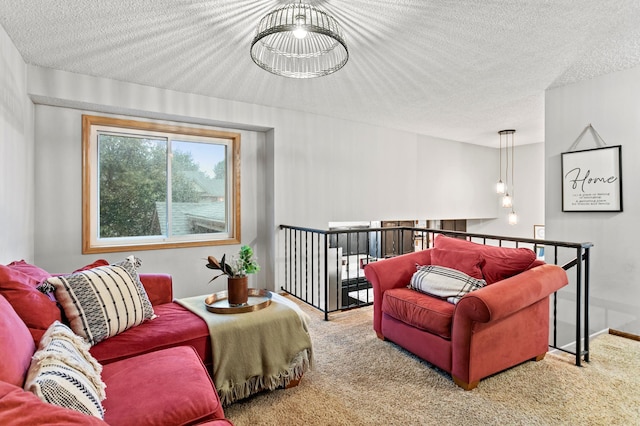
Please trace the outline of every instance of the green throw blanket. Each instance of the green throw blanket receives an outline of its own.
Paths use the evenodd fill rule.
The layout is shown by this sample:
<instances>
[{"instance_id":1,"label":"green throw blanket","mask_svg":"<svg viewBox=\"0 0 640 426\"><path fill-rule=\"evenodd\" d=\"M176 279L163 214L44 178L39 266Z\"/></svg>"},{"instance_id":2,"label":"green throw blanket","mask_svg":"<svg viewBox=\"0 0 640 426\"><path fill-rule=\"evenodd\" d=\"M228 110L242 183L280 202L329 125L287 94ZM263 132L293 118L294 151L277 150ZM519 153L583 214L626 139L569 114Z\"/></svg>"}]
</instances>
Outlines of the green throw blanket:
<instances>
[{"instance_id":1,"label":"green throw blanket","mask_svg":"<svg viewBox=\"0 0 640 426\"><path fill-rule=\"evenodd\" d=\"M308 316L293 302L273 292L270 306L258 311L235 314L220 314L209 312L204 303L205 295L174 300L178 303L202 318L208 325L211 338L213 361L213 380L223 404L227 405L263 390L271 390L288 385L291 380L299 380L312 364L312 345L308 330Z\"/></svg>"}]
</instances>

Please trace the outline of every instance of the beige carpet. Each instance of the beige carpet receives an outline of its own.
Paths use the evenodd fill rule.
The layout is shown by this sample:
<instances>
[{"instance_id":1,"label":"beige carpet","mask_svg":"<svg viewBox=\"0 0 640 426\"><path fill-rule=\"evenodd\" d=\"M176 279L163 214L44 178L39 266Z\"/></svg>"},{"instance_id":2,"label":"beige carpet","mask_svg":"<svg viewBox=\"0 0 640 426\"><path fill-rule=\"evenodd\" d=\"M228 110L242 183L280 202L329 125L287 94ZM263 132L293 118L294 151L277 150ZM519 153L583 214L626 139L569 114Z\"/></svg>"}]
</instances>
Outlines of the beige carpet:
<instances>
[{"instance_id":1,"label":"beige carpet","mask_svg":"<svg viewBox=\"0 0 640 426\"><path fill-rule=\"evenodd\" d=\"M314 347L315 365L296 388L264 393L226 407L225 414L236 426L257 425L444 425L640 425L640 342L605 334L591 341L591 362L579 368L573 365L574 357L568 354L548 354L542 362L528 362L482 381L476 390L466 392L455 385L447 375L391 343L378 340L371 327L372 307L332 314L330 322L325 322L321 313L305 306L304 310L312 315L311 330Z\"/></svg>"}]
</instances>

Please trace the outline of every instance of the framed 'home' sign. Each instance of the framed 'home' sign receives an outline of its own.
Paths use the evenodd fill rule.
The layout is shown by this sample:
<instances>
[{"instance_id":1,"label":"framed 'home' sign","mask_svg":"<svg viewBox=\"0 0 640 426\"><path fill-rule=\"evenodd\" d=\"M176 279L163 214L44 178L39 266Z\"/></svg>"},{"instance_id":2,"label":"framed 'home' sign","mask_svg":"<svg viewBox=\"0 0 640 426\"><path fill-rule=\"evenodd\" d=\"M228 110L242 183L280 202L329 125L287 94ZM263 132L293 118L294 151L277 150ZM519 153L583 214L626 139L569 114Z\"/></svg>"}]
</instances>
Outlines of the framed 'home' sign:
<instances>
[{"instance_id":1,"label":"framed 'home' sign","mask_svg":"<svg viewBox=\"0 0 640 426\"><path fill-rule=\"evenodd\" d=\"M621 146L604 147L579 151L574 151L562 153L562 209L565 212L621 212L623 208L622 199L621 152Z\"/></svg>"}]
</instances>

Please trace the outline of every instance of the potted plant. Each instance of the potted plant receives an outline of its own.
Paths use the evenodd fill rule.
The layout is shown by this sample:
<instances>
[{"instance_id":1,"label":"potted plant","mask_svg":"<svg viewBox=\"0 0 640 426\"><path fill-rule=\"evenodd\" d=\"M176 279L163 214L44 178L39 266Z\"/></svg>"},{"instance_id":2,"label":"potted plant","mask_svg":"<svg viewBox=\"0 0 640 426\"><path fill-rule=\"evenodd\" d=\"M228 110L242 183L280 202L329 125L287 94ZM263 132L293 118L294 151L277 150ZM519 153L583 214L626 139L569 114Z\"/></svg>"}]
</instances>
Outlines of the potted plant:
<instances>
[{"instance_id":1,"label":"potted plant","mask_svg":"<svg viewBox=\"0 0 640 426\"><path fill-rule=\"evenodd\" d=\"M230 263L226 263L226 255L223 255L219 262L214 256L208 256L208 262L206 266L211 269L220 270L220 274L212 278L210 282L224 275L228 277L227 291L228 289L228 302L230 306L241 306L247 303L248 299L248 274L256 273L261 269L255 258L253 249L247 245L243 245L240 249L237 255L234 255Z\"/></svg>"}]
</instances>

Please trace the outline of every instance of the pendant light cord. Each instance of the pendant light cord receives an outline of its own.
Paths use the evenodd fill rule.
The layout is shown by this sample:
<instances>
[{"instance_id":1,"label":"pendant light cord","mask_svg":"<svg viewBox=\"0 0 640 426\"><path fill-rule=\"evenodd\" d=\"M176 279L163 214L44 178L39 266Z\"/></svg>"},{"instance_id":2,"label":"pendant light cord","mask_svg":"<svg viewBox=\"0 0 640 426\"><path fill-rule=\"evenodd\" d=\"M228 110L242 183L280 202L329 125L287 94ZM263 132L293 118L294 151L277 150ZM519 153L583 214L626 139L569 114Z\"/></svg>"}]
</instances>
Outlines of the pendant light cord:
<instances>
[{"instance_id":1,"label":"pendant light cord","mask_svg":"<svg viewBox=\"0 0 640 426\"><path fill-rule=\"evenodd\" d=\"M499 157L499 171L500 177L499 175L499 180L502 181L502 134L500 133Z\"/></svg>"},{"instance_id":2,"label":"pendant light cord","mask_svg":"<svg viewBox=\"0 0 640 426\"><path fill-rule=\"evenodd\" d=\"M505 193L508 194L509 188L508 174L509 168L509 158L508 137L508 133L506 137L506 142L505 146L506 152L505 159L506 157L505 177L505 183L506 187L505 189Z\"/></svg>"},{"instance_id":3,"label":"pendant light cord","mask_svg":"<svg viewBox=\"0 0 640 426\"><path fill-rule=\"evenodd\" d=\"M511 183L512 189L512 194L511 192L512 201L514 198L515 191L514 178L514 164L515 166L514 157L514 133L511 134L512 143L512 147L511 152L512 158L511 165L512 179ZM513 200L512 203L513 206ZM512 207L512 211L513 209L513 207Z\"/></svg>"}]
</instances>

